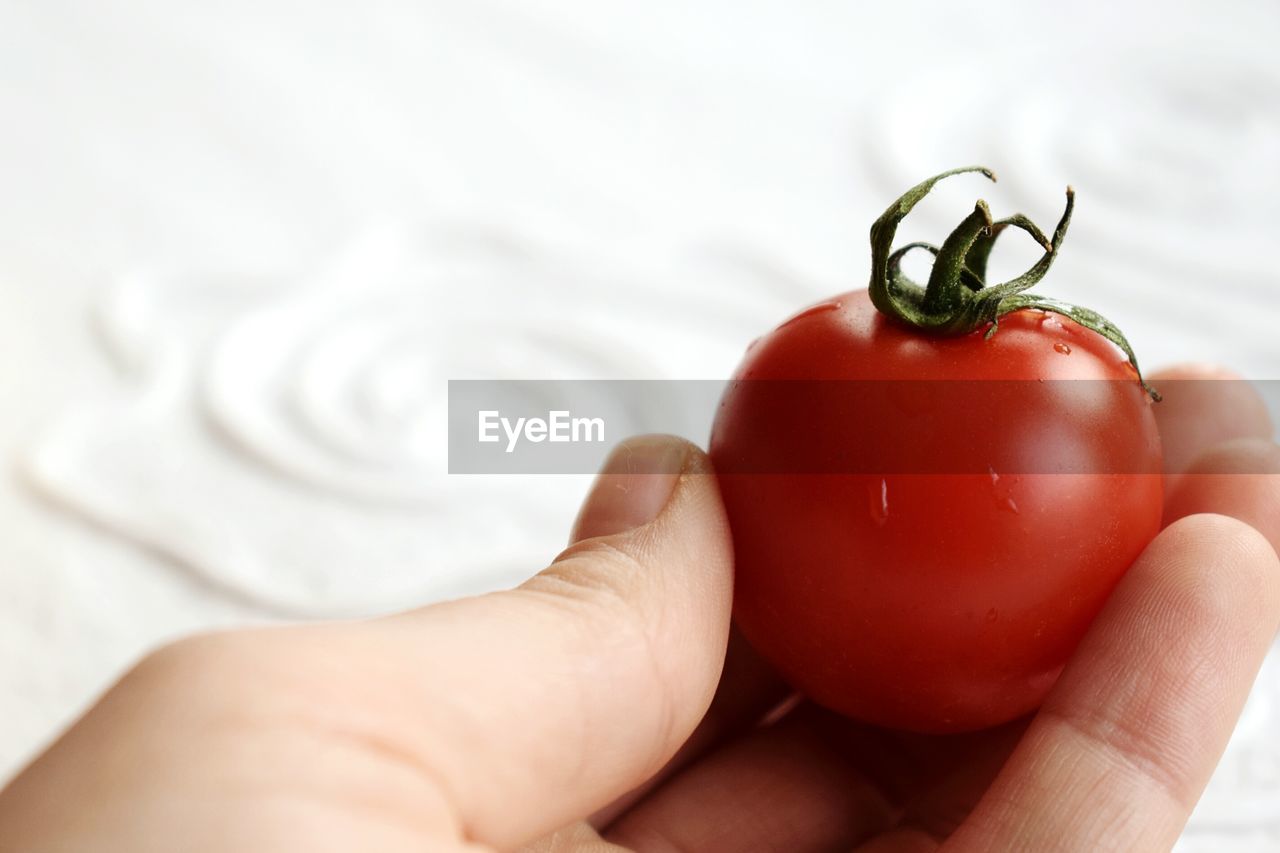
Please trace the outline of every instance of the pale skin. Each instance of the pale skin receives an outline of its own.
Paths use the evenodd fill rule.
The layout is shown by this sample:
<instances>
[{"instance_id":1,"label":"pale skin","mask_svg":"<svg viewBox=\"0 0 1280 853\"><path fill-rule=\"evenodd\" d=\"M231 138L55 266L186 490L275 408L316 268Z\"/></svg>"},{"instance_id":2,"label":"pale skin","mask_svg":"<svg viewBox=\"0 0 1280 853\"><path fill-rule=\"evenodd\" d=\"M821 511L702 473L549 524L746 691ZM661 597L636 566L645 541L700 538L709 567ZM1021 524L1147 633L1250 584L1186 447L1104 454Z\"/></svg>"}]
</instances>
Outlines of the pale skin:
<instances>
[{"instance_id":1,"label":"pale skin","mask_svg":"<svg viewBox=\"0 0 1280 853\"><path fill-rule=\"evenodd\" d=\"M730 630L732 558L727 522L704 456L683 441L650 437L622 446L582 507L569 549L520 588L373 620L225 633L181 641L143 659L0 795L0 851L49 851L405 851L808 851L1165 850L1175 841L1218 760L1280 621L1280 456L1264 406L1232 382L1215 391L1205 383L1196 402L1170 399L1156 407L1169 461L1167 526L1139 558L1100 615L1039 714L993 731L946 738L900 735L863 727L799 701L779 712L788 690ZM679 477L634 473L655 454L684 461ZM1151 379L1210 376L1206 368L1181 367Z\"/></svg>"}]
</instances>

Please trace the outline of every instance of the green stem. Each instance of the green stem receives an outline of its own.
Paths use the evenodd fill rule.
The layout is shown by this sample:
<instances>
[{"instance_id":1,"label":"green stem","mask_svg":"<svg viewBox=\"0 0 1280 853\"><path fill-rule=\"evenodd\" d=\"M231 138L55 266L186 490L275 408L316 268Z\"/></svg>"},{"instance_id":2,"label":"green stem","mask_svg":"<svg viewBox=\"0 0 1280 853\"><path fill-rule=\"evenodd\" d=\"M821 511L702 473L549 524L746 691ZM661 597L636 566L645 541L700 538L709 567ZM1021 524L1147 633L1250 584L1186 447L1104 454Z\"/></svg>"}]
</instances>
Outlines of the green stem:
<instances>
[{"instance_id":1,"label":"green stem","mask_svg":"<svg viewBox=\"0 0 1280 853\"><path fill-rule=\"evenodd\" d=\"M987 326L986 339L998 332L1000 316L1029 308L1061 314L1105 337L1124 351L1142 386L1156 402L1162 397L1142 376L1133 349L1119 329L1105 317L1089 309L1024 292L1039 282L1052 266L1067 232L1074 207L1074 190L1068 186L1065 209L1050 239L1022 213L993 222L987 205L982 199L938 248L926 243L912 243L894 251L892 245L898 225L939 180L956 174L979 172L994 181L993 171L975 165L945 172L918 184L893 203L871 227L872 271L869 293L875 308L912 328L940 336L962 336ZM1025 231L1045 249L1044 255L1023 274L1001 284L988 287L985 282L988 258L998 236L1010 226ZM934 266L927 285L923 287L909 279L900 269L903 255L914 248L924 248L934 254Z\"/></svg>"},{"instance_id":2,"label":"green stem","mask_svg":"<svg viewBox=\"0 0 1280 853\"><path fill-rule=\"evenodd\" d=\"M898 248L890 256L888 260L888 274L892 283L899 288L916 288L920 287L901 271L901 262L903 257L911 251L917 249L922 249L926 250L936 257L940 250L931 244L923 242L913 242ZM968 267L966 261L966 266L961 273L962 282L971 290L979 290L984 286L980 275L976 274ZM973 257L972 249L969 258Z\"/></svg>"},{"instance_id":3,"label":"green stem","mask_svg":"<svg viewBox=\"0 0 1280 853\"><path fill-rule=\"evenodd\" d=\"M940 180L954 175L978 171L993 181L997 180L993 171L981 166L970 166L947 171L922 182L906 192L885 211L871 226L872 270L869 293L873 303L877 309L919 328L929 328L933 321L921 311L920 305L924 297L924 288L903 278L893 282L888 273L888 260L898 225L921 199L925 197Z\"/></svg>"},{"instance_id":4,"label":"green stem","mask_svg":"<svg viewBox=\"0 0 1280 853\"><path fill-rule=\"evenodd\" d=\"M961 280L969 253L979 238L990 231L993 223L987 204L979 199L973 212L947 237L937 255L921 306L924 312L934 314L951 314L961 309L965 302L972 299L972 292Z\"/></svg>"}]
</instances>

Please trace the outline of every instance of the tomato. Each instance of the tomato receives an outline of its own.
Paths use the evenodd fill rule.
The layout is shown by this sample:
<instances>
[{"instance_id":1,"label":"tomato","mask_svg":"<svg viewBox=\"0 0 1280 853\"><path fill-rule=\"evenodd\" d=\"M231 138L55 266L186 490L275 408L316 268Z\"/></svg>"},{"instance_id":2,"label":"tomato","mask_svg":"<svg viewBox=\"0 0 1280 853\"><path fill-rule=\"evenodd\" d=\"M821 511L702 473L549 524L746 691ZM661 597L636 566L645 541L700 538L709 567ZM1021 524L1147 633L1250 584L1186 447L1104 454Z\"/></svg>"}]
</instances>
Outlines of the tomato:
<instances>
[{"instance_id":1,"label":"tomato","mask_svg":"<svg viewBox=\"0 0 1280 853\"><path fill-rule=\"evenodd\" d=\"M1016 301L978 311L972 330L929 309L905 320L876 306L898 298L927 306L924 290L899 277L887 248L893 230L874 232L873 289L850 292L803 311L751 345L721 403L709 443L733 533L736 564L734 618L746 638L793 686L827 708L876 725L934 733L979 729L1013 719L1037 708L1110 592L1159 528L1162 508L1159 437L1152 411L1154 391L1141 383L1130 348L1114 327L1092 312L1013 293ZM981 205L972 228L937 251L934 277L953 274L974 297L984 292L985 255L999 230ZM1070 202L1052 242L1042 239L1050 263L1070 220ZM1042 238L1033 224L1002 220ZM906 215L901 200L885 217Z\"/></svg>"}]
</instances>

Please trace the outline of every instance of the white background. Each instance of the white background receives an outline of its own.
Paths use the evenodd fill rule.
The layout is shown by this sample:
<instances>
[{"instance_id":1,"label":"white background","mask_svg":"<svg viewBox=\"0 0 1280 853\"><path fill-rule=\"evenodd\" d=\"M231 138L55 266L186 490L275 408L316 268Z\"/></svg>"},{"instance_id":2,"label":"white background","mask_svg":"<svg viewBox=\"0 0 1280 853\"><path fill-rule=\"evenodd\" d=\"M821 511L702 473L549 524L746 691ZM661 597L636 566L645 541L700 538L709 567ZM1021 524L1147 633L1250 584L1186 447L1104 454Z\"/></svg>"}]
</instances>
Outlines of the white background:
<instances>
[{"instance_id":1,"label":"white background","mask_svg":"<svg viewBox=\"0 0 1280 853\"><path fill-rule=\"evenodd\" d=\"M447 478L443 472L444 380L471 377L725 377L749 340L806 303L866 284L868 223L906 186L947 167L982 161L1002 174L1000 185L961 177L921 207L901 237L939 239L981 192L999 215L1019 208L1050 228L1068 181L1078 188L1077 219L1044 291L1103 311L1123 327L1147 365L1196 359L1229 363L1252 378L1280 379L1280 279L1273 254L1280 211L1280 5L1260 2L1103 3L565 2L78 2L0 1L0 412L0 683L3 687L0 777L14 770L138 654L168 637L204 627L383 610L508 583L537 568L560 547L584 478ZM1280 670L1274 660L1182 845L1192 850L1265 849L1280 839ZM995 266L1010 272L1037 254L1013 236Z\"/></svg>"}]
</instances>

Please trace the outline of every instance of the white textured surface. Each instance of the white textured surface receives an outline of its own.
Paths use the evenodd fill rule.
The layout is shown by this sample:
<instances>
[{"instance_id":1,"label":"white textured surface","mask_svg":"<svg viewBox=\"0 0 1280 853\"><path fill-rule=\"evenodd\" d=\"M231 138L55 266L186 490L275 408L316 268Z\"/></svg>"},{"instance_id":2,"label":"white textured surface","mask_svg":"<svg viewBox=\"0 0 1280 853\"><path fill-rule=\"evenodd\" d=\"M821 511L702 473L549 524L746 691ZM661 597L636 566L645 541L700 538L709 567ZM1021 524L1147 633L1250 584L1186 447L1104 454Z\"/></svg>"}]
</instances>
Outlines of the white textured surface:
<instances>
[{"instance_id":1,"label":"white textured surface","mask_svg":"<svg viewBox=\"0 0 1280 853\"><path fill-rule=\"evenodd\" d=\"M751 338L802 304L864 283L867 225L894 194L933 170L979 160L1003 175L997 188L959 178L909 220L903 239L939 233L982 192L999 212L1018 208L1051 225L1068 181L1080 192L1076 223L1047 287L1062 298L1101 308L1126 330L1148 365L1200 358L1230 363L1255 378L1280 378L1280 277L1268 252L1280 221L1280 6L1262 2L1001 4L664 3L222 3L9 1L0 10L0 444L12 462L0 487L0 682L6 686L0 772L14 768L138 652L181 631L286 617L368 612L505 584L536 568L560 546L584 478L445 478L441 432L447 377L723 377ZM1186 850L1271 849L1280 841L1280 669L1274 656L1183 843ZM1000 261L1011 269L1036 253L1011 241Z\"/></svg>"}]
</instances>

